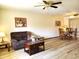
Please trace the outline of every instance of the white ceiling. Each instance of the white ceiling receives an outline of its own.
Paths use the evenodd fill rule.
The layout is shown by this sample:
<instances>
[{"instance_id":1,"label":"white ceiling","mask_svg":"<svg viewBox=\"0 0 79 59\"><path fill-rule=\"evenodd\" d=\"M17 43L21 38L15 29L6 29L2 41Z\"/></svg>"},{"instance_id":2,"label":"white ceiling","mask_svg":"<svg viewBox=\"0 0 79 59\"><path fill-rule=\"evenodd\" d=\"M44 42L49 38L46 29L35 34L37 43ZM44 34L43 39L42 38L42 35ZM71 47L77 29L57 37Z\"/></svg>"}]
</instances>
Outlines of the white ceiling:
<instances>
[{"instance_id":1,"label":"white ceiling","mask_svg":"<svg viewBox=\"0 0 79 59\"><path fill-rule=\"evenodd\" d=\"M58 5L57 4L58 8L57 9L53 8L50 7L45 9L46 10L41 9L44 7L34 7L34 6L42 4L42 0L0 0L0 5L9 7L14 8L21 9L28 10L36 12L44 13L45 15L45 13L50 14L61 14L71 12L78 12L79 10L79 0L53 0L56 1L62 1L62 4Z\"/></svg>"}]
</instances>

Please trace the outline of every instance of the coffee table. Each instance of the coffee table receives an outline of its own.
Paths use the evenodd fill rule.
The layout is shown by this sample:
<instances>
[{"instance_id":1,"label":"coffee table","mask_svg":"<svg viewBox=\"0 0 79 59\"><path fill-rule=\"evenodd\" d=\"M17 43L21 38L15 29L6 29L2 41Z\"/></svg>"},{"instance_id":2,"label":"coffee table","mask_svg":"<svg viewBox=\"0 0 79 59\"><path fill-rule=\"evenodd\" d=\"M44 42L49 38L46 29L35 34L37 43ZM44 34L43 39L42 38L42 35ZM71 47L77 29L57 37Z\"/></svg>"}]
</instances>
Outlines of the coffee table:
<instances>
[{"instance_id":1,"label":"coffee table","mask_svg":"<svg viewBox=\"0 0 79 59\"><path fill-rule=\"evenodd\" d=\"M28 55L31 55L45 50L45 48L44 41L38 40L37 40L34 42L31 41L24 44L24 51L28 53L30 54Z\"/></svg>"}]
</instances>

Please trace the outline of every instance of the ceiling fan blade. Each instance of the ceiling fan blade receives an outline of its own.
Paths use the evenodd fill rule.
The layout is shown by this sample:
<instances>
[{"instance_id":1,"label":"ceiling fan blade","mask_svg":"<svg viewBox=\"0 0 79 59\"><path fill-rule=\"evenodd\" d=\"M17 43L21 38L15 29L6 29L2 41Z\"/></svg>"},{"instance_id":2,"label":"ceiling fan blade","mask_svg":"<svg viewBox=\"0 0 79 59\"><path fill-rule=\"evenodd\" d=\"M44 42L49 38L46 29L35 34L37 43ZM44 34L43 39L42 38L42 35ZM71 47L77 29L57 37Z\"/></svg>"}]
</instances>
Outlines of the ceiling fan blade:
<instances>
[{"instance_id":1,"label":"ceiling fan blade","mask_svg":"<svg viewBox=\"0 0 79 59\"><path fill-rule=\"evenodd\" d=\"M45 4L49 4L47 1L43 0L43 1Z\"/></svg>"},{"instance_id":2,"label":"ceiling fan blade","mask_svg":"<svg viewBox=\"0 0 79 59\"><path fill-rule=\"evenodd\" d=\"M74 14L74 16L78 16L79 14Z\"/></svg>"},{"instance_id":3,"label":"ceiling fan blade","mask_svg":"<svg viewBox=\"0 0 79 59\"><path fill-rule=\"evenodd\" d=\"M44 5L36 5L35 7L46 6Z\"/></svg>"},{"instance_id":4,"label":"ceiling fan blade","mask_svg":"<svg viewBox=\"0 0 79 59\"><path fill-rule=\"evenodd\" d=\"M43 9L44 11L46 7L43 7Z\"/></svg>"},{"instance_id":5,"label":"ceiling fan blade","mask_svg":"<svg viewBox=\"0 0 79 59\"><path fill-rule=\"evenodd\" d=\"M61 4L63 3L61 2L55 2L57 3L52 3L52 5Z\"/></svg>"},{"instance_id":6,"label":"ceiling fan blade","mask_svg":"<svg viewBox=\"0 0 79 59\"><path fill-rule=\"evenodd\" d=\"M57 6L56 6L51 6L49 7L58 8Z\"/></svg>"}]
</instances>

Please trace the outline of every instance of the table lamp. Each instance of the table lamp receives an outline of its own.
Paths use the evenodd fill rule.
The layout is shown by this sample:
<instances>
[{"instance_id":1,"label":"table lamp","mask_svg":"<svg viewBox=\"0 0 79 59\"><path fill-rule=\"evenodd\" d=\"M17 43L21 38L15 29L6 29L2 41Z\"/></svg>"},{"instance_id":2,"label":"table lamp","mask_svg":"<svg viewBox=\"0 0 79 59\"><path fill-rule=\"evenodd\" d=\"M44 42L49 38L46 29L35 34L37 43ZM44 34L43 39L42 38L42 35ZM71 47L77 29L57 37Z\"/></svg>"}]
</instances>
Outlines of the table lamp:
<instances>
[{"instance_id":1,"label":"table lamp","mask_svg":"<svg viewBox=\"0 0 79 59\"><path fill-rule=\"evenodd\" d=\"M0 42L4 42L3 38L5 37L5 33L4 32L0 32L0 38L3 40Z\"/></svg>"}]
</instances>

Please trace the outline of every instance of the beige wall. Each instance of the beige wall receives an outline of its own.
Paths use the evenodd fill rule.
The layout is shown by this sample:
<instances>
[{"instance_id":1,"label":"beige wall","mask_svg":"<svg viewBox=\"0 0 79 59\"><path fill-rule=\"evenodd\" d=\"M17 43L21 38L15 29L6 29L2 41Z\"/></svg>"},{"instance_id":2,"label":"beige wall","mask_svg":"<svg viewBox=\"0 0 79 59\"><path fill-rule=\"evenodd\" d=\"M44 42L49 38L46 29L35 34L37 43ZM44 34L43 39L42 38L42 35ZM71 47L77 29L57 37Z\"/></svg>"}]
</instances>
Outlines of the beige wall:
<instances>
[{"instance_id":1,"label":"beige wall","mask_svg":"<svg viewBox=\"0 0 79 59\"><path fill-rule=\"evenodd\" d=\"M10 34L10 32L17 31L31 31L37 34L38 35L43 36L47 38L51 37L55 37L58 36L58 30L56 26L55 25L55 21L57 20L61 20L63 25L63 18L64 20L63 16L59 15L55 15L55 16L50 15L40 14L28 11L25 11L13 9L9 9L3 8L4 9L0 9L1 15L0 22L3 22L1 23L0 24L0 31L1 31L5 32L7 36L6 37L7 39L5 40L10 40L10 36L9 38ZM14 18L16 17L23 17L27 18L27 27L19 28L15 28L15 22Z\"/></svg>"},{"instance_id":2,"label":"beige wall","mask_svg":"<svg viewBox=\"0 0 79 59\"><path fill-rule=\"evenodd\" d=\"M68 17L64 17L64 26L69 27L69 18Z\"/></svg>"}]
</instances>

